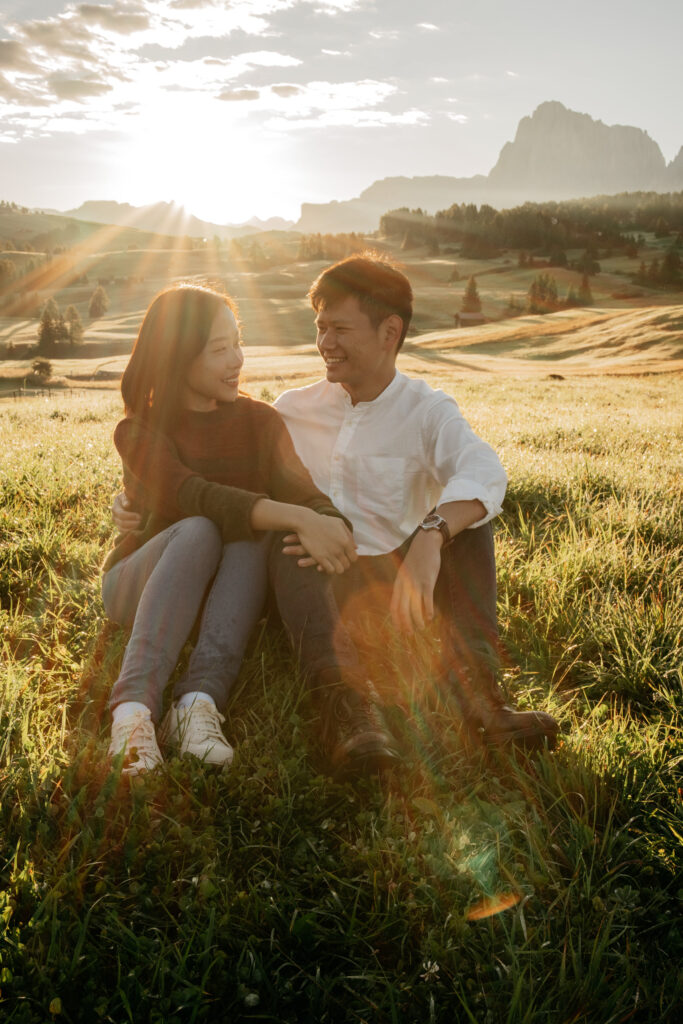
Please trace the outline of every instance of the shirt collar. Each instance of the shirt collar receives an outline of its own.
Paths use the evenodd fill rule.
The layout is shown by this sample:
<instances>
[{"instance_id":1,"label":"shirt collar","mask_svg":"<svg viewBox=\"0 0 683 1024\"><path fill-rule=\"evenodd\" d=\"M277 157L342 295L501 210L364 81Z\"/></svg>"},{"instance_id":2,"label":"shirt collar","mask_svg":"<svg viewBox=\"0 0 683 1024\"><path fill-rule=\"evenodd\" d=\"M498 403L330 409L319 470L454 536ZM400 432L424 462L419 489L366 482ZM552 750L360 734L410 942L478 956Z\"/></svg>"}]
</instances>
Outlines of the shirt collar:
<instances>
[{"instance_id":1,"label":"shirt collar","mask_svg":"<svg viewBox=\"0 0 683 1024\"><path fill-rule=\"evenodd\" d=\"M371 406L378 407L393 396L400 386L403 376L398 370L395 370L394 375L391 381L383 391L374 399L370 401L356 403L356 406L352 406L351 398L340 383L333 386L337 388L341 391L345 405L357 409Z\"/></svg>"}]
</instances>

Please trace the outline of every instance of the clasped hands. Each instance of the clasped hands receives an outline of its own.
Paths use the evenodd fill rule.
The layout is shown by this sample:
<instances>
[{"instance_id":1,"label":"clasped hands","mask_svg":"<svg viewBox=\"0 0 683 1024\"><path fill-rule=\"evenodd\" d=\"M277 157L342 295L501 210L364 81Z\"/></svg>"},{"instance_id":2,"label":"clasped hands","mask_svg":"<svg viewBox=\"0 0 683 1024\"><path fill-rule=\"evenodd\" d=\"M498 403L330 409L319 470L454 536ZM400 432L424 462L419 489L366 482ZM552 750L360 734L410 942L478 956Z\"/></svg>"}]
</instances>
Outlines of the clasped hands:
<instances>
[{"instance_id":1,"label":"clasped hands","mask_svg":"<svg viewBox=\"0 0 683 1024\"><path fill-rule=\"evenodd\" d=\"M397 574L393 590L390 608L393 623L398 630L409 632L424 629L434 616L434 590L441 563L441 539L438 531L418 531ZM287 533L283 539L283 553L298 558L298 565L302 567L316 566L318 570L332 575L344 573L358 557L352 534L340 518L319 516L316 512L297 533ZM139 513L131 509L126 495L123 491L114 498L112 510L113 519L117 529L123 532L139 529L141 520Z\"/></svg>"}]
</instances>

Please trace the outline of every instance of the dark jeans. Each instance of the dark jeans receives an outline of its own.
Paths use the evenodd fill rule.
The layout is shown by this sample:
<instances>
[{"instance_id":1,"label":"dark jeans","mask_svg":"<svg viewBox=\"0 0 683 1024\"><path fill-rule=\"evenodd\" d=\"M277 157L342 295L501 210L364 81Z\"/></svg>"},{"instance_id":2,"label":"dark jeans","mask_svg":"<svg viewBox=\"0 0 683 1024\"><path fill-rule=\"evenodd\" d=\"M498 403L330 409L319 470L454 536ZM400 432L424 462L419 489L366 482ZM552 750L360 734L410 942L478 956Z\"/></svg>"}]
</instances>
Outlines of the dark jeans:
<instances>
[{"instance_id":1,"label":"dark jeans","mask_svg":"<svg viewBox=\"0 0 683 1024\"><path fill-rule=\"evenodd\" d=\"M443 675L454 670L457 676L464 672L472 673L478 678L495 675L498 665L499 638L496 609L496 577L493 533L490 523L477 528L464 530L442 549L441 567L435 590L435 606L437 610L441 638ZM343 618L355 631L372 630L374 640L381 639L381 620L387 621L394 580L412 541L414 534L393 552L378 556L361 556L345 574L331 578L333 591Z\"/></svg>"},{"instance_id":2,"label":"dark jeans","mask_svg":"<svg viewBox=\"0 0 683 1024\"><path fill-rule=\"evenodd\" d=\"M299 659L303 671L312 682L324 671L351 679L359 672L359 657L348 631L341 619L332 589L331 578L314 567L299 568L296 557L282 554L282 535L276 535L271 546L269 561L269 576L278 611Z\"/></svg>"}]
</instances>

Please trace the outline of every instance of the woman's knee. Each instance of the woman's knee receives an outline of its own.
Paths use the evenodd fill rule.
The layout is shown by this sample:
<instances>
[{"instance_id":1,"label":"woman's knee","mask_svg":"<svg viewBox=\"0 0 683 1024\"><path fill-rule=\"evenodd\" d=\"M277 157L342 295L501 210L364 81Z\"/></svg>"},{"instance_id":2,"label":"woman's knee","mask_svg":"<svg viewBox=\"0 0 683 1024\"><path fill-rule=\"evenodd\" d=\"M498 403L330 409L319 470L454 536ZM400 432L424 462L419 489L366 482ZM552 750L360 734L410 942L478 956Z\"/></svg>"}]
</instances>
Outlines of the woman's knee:
<instances>
[{"instance_id":1,"label":"woman's knee","mask_svg":"<svg viewBox=\"0 0 683 1024\"><path fill-rule=\"evenodd\" d=\"M178 521L173 528L175 542L180 544L198 560L206 560L216 566L220 560L223 549L223 543L220 531L213 521L205 517L193 516Z\"/></svg>"}]
</instances>

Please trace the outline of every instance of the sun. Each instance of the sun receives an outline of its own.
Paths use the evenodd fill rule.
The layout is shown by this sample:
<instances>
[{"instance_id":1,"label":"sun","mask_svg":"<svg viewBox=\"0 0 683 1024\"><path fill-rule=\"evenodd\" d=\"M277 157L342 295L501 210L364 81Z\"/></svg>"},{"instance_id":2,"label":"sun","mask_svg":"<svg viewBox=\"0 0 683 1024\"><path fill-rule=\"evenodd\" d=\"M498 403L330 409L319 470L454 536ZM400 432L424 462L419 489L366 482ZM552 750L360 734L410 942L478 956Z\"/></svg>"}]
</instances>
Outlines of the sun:
<instances>
[{"instance_id":1,"label":"sun","mask_svg":"<svg viewBox=\"0 0 683 1024\"><path fill-rule=\"evenodd\" d=\"M268 217L287 209L293 210L294 203L287 189L295 176L283 156L281 140L276 141L244 120L231 115L225 104L208 98L177 93L170 100L166 97L151 110L147 109L137 119L126 144L130 158L126 163L125 184L118 191L131 197L130 201L136 205L173 200L194 215L217 224L240 223L254 216Z\"/></svg>"}]
</instances>

